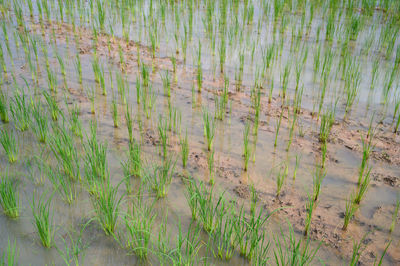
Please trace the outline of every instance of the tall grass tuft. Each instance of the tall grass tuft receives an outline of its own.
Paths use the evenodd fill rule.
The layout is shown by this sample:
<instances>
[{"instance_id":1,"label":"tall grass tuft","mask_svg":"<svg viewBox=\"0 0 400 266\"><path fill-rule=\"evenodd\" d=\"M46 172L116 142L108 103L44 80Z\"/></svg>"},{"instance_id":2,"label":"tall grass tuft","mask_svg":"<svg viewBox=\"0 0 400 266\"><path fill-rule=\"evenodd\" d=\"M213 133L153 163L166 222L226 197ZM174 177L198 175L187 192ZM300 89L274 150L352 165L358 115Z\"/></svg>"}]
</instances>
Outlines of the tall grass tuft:
<instances>
[{"instance_id":1,"label":"tall grass tuft","mask_svg":"<svg viewBox=\"0 0 400 266\"><path fill-rule=\"evenodd\" d=\"M182 135L180 138L180 142L179 142L181 150L182 164L183 168L186 168L188 159L189 151L189 145L188 143L187 130L186 133L184 137Z\"/></svg>"},{"instance_id":2,"label":"tall grass tuft","mask_svg":"<svg viewBox=\"0 0 400 266\"><path fill-rule=\"evenodd\" d=\"M97 195L92 195L91 200L95 215L95 219L100 224L106 235L114 235L117 225L120 212L120 205L123 199L124 195L119 197L117 196L119 184L114 188L110 183L107 179L98 191Z\"/></svg>"},{"instance_id":3,"label":"tall grass tuft","mask_svg":"<svg viewBox=\"0 0 400 266\"><path fill-rule=\"evenodd\" d=\"M60 126L54 128L55 133L51 138L49 144L50 148L52 151L60 167L63 172L69 179L74 180L78 180L81 178L80 173L80 160L77 149L76 150L75 142L73 138L67 131L64 127L60 125Z\"/></svg>"},{"instance_id":4,"label":"tall grass tuft","mask_svg":"<svg viewBox=\"0 0 400 266\"><path fill-rule=\"evenodd\" d=\"M6 251L2 254L0 254L0 265L3 266L17 266L18 264L18 250L16 246L16 239L12 245L10 239L8 239L7 247Z\"/></svg>"},{"instance_id":5,"label":"tall grass tuft","mask_svg":"<svg viewBox=\"0 0 400 266\"><path fill-rule=\"evenodd\" d=\"M333 125L334 121L334 113L330 111L328 111L322 115L321 120L319 135L319 140L321 143L325 143L328 141L331 129Z\"/></svg>"},{"instance_id":6,"label":"tall grass tuft","mask_svg":"<svg viewBox=\"0 0 400 266\"><path fill-rule=\"evenodd\" d=\"M19 194L17 190L17 183L13 184L12 180L9 177L7 172L3 174L3 175L0 182L0 204L3 208L3 212L9 217L13 219L15 219L19 217Z\"/></svg>"},{"instance_id":7,"label":"tall grass tuft","mask_svg":"<svg viewBox=\"0 0 400 266\"><path fill-rule=\"evenodd\" d=\"M144 259L148 256L150 242L152 231L152 229L156 215L153 210L153 205L147 205L142 197L141 192L140 194L134 202L132 207L132 211L126 215L124 219L126 231L125 238L125 246L132 252L136 254L139 258Z\"/></svg>"},{"instance_id":8,"label":"tall grass tuft","mask_svg":"<svg viewBox=\"0 0 400 266\"><path fill-rule=\"evenodd\" d=\"M167 157L169 158L164 158L162 162L158 165L152 167L152 171L146 174L146 178L155 192L157 198L162 198L166 196L168 192L169 186L171 183L174 173L177 159L173 156Z\"/></svg>"},{"instance_id":9,"label":"tall grass tuft","mask_svg":"<svg viewBox=\"0 0 400 266\"><path fill-rule=\"evenodd\" d=\"M34 108L33 106L32 113L33 119L35 123L33 129L40 143L45 143L47 142L49 132L48 125L47 115L43 109L39 106L35 106Z\"/></svg>"},{"instance_id":10,"label":"tall grass tuft","mask_svg":"<svg viewBox=\"0 0 400 266\"><path fill-rule=\"evenodd\" d=\"M152 249L156 251L155 252L159 260L160 265L166 265L168 261L169 262L172 263L173 261L171 256L173 248L172 249L171 235L168 231L167 227L168 219L168 208L166 212L166 213L162 219L162 221L159 230L158 229L157 242L153 245Z\"/></svg>"},{"instance_id":11,"label":"tall grass tuft","mask_svg":"<svg viewBox=\"0 0 400 266\"><path fill-rule=\"evenodd\" d=\"M360 82L361 82L361 75L359 67L359 63L358 65L357 62L353 61L349 66L344 78L345 80L345 90L344 90L346 98L344 99L346 100L345 107L345 112L343 120L345 120L353 105L358 95Z\"/></svg>"},{"instance_id":12,"label":"tall grass tuft","mask_svg":"<svg viewBox=\"0 0 400 266\"><path fill-rule=\"evenodd\" d=\"M359 205L358 205L354 203L355 195L354 193L351 193L349 198L346 201L345 211L344 216L344 223L342 229L344 231L346 231L349 223L357 210L358 210Z\"/></svg>"},{"instance_id":13,"label":"tall grass tuft","mask_svg":"<svg viewBox=\"0 0 400 266\"><path fill-rule=\"evenodd\" d=\"M313 178L313 198L315 202L318 200L323 180L326 176L326 171L322 166L321 168L317 166Z\"/></svg>"},{"instance_id":14,"label":"tall grass tuft","mask_svg":"<svg viewBox=\"0 0 400 266\"><path fill-rule=\"evenodd\" d=\"M248 259L248 261L252 261L258 254L255 253L259 250L261 244L265 243L266 237L263 227L268 220L272 213L274 213L276 210L267 215L263 210L261 206L258 215L256 211L250 212L250 216L246 216L243 205L242 205L239 211L233 212L234 222L234 243L239 249L240 254L244 257Z\"/></svg>"},{"instance_id":15,"label":"tall grass tuft","mask_svg":"<svg viewBox=\"0 0 400 266\"><path fill-rule=\"evenodd\" d=\"M244 148L243 152L244 162L244 171L247 171L248 169L248 164L251 154L249 143L249 139L250 125L247 121L244 129L243 138Z\"/></svg>"},{"instance_id":16,"label":"tall grass tuft","mask_svg":"<svg viewBox=\"0 0 400 266\"><path fill-rule=\"evenodd\" d=\"M101 184L109 178L109 175L107 159L107 145L98 142L97 137L97 126L95 122L91 122L90 128L91 136L87 137L87 142L83 145L85 153L84 161L85 181L86 188L91 194L96 194L100 188Z\"/></svg>"},{"instance_id":17,"label":"tall grass tuft","mask_svg":"<svg viewBox=\"0 0 400 266\"><path fill-rule=\"evenodd\" d=\"M50 210L52 195L46 200L45 198L47 193L45 192L40 196L38 200L36 198L34 193L31 204L31 207L34 219L34 224L38 232L41 242L44 247L49 248L54 245L54 241L55 227L53 219L53 214Z\"/></svg>"},{"instance_id":18,"label":"tall grass tuft","mask_svg":"<svg viewBox=\"0 0 400 266\"><path fill-rule=\"evenodd\" d=\"M30 106L27 100L26 101L26 96L23 92L21 93L16 93L13 100L10 105L10 110L15 123L16 128L21 131L24 131L28 129L30 124L30 117L31 113Z\"/></svg>"},{"instance_id":19,"label":"tall grass tuft","mask_svg":"<svg viewBox=\"0 0 400 266\"><path fill-rule=\"evenodd\" d=\"M162 81L164 90L164 94L168 97L171 97L171 83L170 76L168 70L165 73L165 75L160 74Z\"/></svg>"},{"instance_id":20,"label":"tall grass tuft","mask_svg":"<svg viewBox=\"0 0 400 266\"><path fill-rule=\"evenodd\" d=\"M48 110L50 111L51 115L53 121L57 121L58 119L59 114L61 114L61 111L55 95L51 94L50 95L47 91L43 91L43 96L44 96L48 106Z\"/></svg>"},{"instance_id":21,"label":"tall grass tuft","mask_svg":"<svg viewBox=\"0 0 400 266\"><path fill-rule=\"evenodd\" d=\"M128 139L131 144L134 140L133 133L133 124L132 111L128 104L126 106L125 116L126 124L128 132L129 139Z\"/></svg>"},{"instance_id":22,"label":"tall grass tuft","mask_svg":"<svg viewBox=\"0 0 400 266\"><path fill-rule=\"evenodd\" d=\"M220 220L218 217L224 213L225 207L225 202L223 197L223 193L219 195L216 199L216 203L214 204L213 186L208 192L205 188L203 184L201 184L197 194L198 198L199 210L199 217L202 223L204 230L210 233L213 233L217 227Z\"/></svg>"},{"instance_id":23,"label":"tall grass tuft","mask_svg":"<svg viewBox=\"0 0 400 266\"><path fill-rule=\"evenodd\" d=\"M360 183L357 190L356 195L354 199L354 203L356 204L360 204L361 201L364 197L366 192L367 192L370 182L370 177L371 169L373 168L369 168L365 173L360 181Z\"/></svg>"},{"instance_id":24,"label":"tall grass tuft","mask_svg":"<svg viewBox=\"0 0 400 266\"><path fill-rule=\"evenodd\" d=\"M166 119L163 119L160 115L158 126L158 132L160 140L161 147L160 147L162 150L162 155L163 159L166 159L167 157L168 149L167 151L168 141L168 123Z\"/></svg>"},{"instance_id":25,"label":"tall grass tuft","mask_svg":"<svg viewBox=\"0 0 400 266\"><path fill-rule=\"evenodd\" d=\"M57 246L56 247L57 251L60 255L66 265L77 265L83 264L85 255L84 253L89 245L82 242L82 238L84 229L89 225L91 221L90 221L83 225L79 233L74 231L71 232L67 232L67 234L69 241L66 240L66 237L62 237L64 248L63 250Z\"/></svg>"},{"instance_id":26,"label":"tall grass tuft","mask_svg":"<svg viewBox=\"0 0 400 266\"><path fill-rule=\"evenodd\" d=\"M281 124L283 115L283 111L282 109L279 119L277 121L276 129L275 138L274 145L274 149L277 145L278 138L279 132L279 131Z\"/></svg>"},{"instance_id":27,"label":"tall grass tuft","mask_svg":"<svg viewBox=\"0 0 400 266\"><path fill-rule=\"evenodd\" d=\"M80 110L79 106L76 104L74 104L69 111L70 117L69 124L70 122L70 129L74 135L80 138L84 137L83 136L82 131L82 125L80 119L79 121Z\"/></svg>"},{"instance_id":28,"label":"tall grass tuft","mask_svg":"<svg viewBox=\"0 0 400 266\"><path fill-rule=\"evenodd\" d=\"M54 189L58 191L59 192L61 197L66 203L70 204L75 200L76 196L76 192L75 185L71 179L67 176L64 176L61 171L57 168L58 169L50 167L52 166L47 166L47 175L48 179L52 182Z\"/></svg>"},{"instance_id":29,"label":"tall grass tuft","mask_svg":"<svg viewBox=\"0 0 400 266\"><path fill-rule=\"evenodd\" d=\"M141 148L141 144L135 141L133 143L129 141L129 150L128 157L127 161L123 162L122 164L124 172L127 191L130 192L131 190L131 184L130 179L132 176L137 177L142 177L143 165L142 167Z\"/></svg>"},{"instance_id":30,"label":"tall grass tuft","mask_svg":"<svg viewBox=\"0 0 400 266\"><path fill-rule=\"evenodd\" d=\"M0 118L3 123L8 123L9 121L9 112L7 104L7 99L3 92L0 92Z\"/></svg>"},{"instance_id":31,"label":"tall grass tuft","mask_svg":"<svg viewBox=\"0 0 400 266\"><path fill-rule=\"evenodd\" d=\"M203 244L201 238L201 228L198 224L190 223L187 233L185 235L182 231L182 226L179 221L177 239L175 248L171 254L172 260L174 265L195 265L199 264L198 258L198 254Z\"/></svg>"},{"instance_id":32,"label":"tall grass tuft","mask_svg":"<svg viewBox=\"0 0 400 266\"><path fill-rule=\"evenodd\" d=\"M82 67L81 60L79 54L80 53L77 53L75 59L74 63L75 65L76 70L78 75L78 81L81 86L82 84L83 79L82 76Z\"/></svg>"},{"instance_id":33,"label":"tall grass tuft","mask_svg":"<svg viewBox=\"0 0 400 266\"><path fill-rule=\"evenodd\" d=\"M5 130L0 130L0 142L4 149L7 155L9 162L12 163L16 162L18 158L18 152L19 146L16 138L16 134L17 133L13 132L10 134Z\"/></svg>"},{"instance_id":34,"label":"tall grass tuft","mask_svg":"<svg viewBox=\"0 0 400 266\"><path fill-rule=\"evenodd\" d=\"M374 147L375 146L372 141L373 141L373 135L374 133L370 125L370 128L368 132L368 136L365 140L363 136L361 137L362 145L362 161L359 169L358 178L358 186L360 186L363 180L364 175L367 173L365 173L366 169L368 172L368 164L369 158Z\"/></svg>"},{"instance_id":35,"label":"tall grass tuft","mask_svg":"<svg viewBox=\"0 0 400 266\"><path fill-rule=\"evenodd\" d=\"M111 112L113 120L114 127L117 128L119 127L119 120L118 109L118 105L116 97L113 91L112 96L112 103Z\"/></svg>"},{"instance_id":36,"label":"tall grass tuft","mask_svg":"<svg viewBox=\"0 0 400 266\"><path fill-rule=\"evenodd\" d=\"M193 221L197 220L198 218L199 209L198 198L197 193L198 195L198 188L196 182L193 178L189 177L185 184L186 189L185 190L185 197L189 207L191 211L191 216Z\"/></svg>"},{"instance_id":37,"label":"tall grass tuft","mask_svg":"<svg viewBox=\"0 0 400 266\"><path fill-rule=\"evenodd\" d=\"M308 200L306 204L306 209L307 215L305 220L305 224L304 235L307 236L308 236L309 231L311 224L312 216L315 205L316 207L316 202L314 199L313 195L308 195Z\"/></svg>"},{"instance_id":38,"label":"tall grass tuft","mask_svg":"<svg viewBox=\"0 0 400 266\"><path fill-rule=\"evenodd\" d=\"M279 197L281 193L282 189L288 174L288 165L285 163L280 169L277 176L276 182L277 188L276 197Z\"/></svg>"},{"instance_id":39,"label":"tall grass tuft","mask_svg":"<svg viewBox=\"0 0 400 266\"><path fill-rule=\"evenodd\" d=\"M87 93L87 97L89 100L91 104L90 107L91 105L91 114L95 114L95 105L96 95L96 91L94 87L90 87L89 89L88 87Z\"/></svg>"},{"instance_id":40,"label":"tall grass tuft","mask_svg":"<svg viewBox=\"0 0 400 266\"><path fill-rule=\"evenodd\" d=\"M225 201L223 197L224 194L222 193L214 200L213 187L208 191L202 181L198 186L194 180L189 180L186 186L187 189L185 194L187 201L192 213L192 219L194 220L199 219L201 222L205 231L212 233L217 227L220 220L220 216L224 213L225 209ZM216 200L216 203L213 202Z\"/></svg>"},{"instance_id":41,"label":"tall grass tuft","mask_svg":"<svg viewBox=\"0 0 400 266\"><path fill-rule=\"evenodd\" d=\"M215 231L212 235L212 239L216 246L216 250L217 251L213 252L215 257L218 257L224 260L230 260L232 257L236 248L234 241L234 236L235 230L234 232L235 224L234 226L235 219L228 214L224 215L225 216L220 216L220 220L217 226Z\"/></svg>"},{"instance_id":42,"label":"tall grass tuft","mask_svg":"<svg viewBox=\"0 0 400 266\"><path fill-rule=\"evenodd\" d=\"M298 155L296 155L296 159L294 171L293 176L293 181L294 181L296 180L297 172L300 162L300 158L302 158Z\"/></svg>"},{"instance_id":43,"label":"tall grass tuft","mask_svg":"<svg viewBox=\"0 0 400 266\"><path fill-rule=\"evenodd\" d=\"M203 114L204 130L204 134L206 138L207 142L207 147L208 151L211 151L212 146L215 133L215 120L211 118L211 116L207 110L203 110Z\"/></svg>"},{"instance_id":44,"label":"tall grass tuft","mask_svg":"<svg viewBox=\"0 0 400 266\"><path fill-rule=\"evenodd\" d=\"M315 257L320 245L315 248L311 247L311 241L308 237L303 239L297 240L296 239L292 226L289 227L289 233L284 233L282 229L280 233L274 237L275 246L276 247L273 253L276 266L277 265L307 265L311 264Z\"/></svg>"}]
</instances>

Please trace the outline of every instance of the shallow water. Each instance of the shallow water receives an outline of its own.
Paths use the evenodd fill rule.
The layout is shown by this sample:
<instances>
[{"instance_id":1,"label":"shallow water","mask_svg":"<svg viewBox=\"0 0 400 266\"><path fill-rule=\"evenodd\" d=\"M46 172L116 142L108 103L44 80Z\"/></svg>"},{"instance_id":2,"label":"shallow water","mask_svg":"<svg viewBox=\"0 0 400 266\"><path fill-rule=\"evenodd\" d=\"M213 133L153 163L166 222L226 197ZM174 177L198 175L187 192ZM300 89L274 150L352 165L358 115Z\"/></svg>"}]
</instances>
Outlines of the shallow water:
<instances>
[{"instance_id":1,"label":"shallow water","mask_svg":"<svg viewBox=\"0 0 400 266\"><path fill-rule=\"evenodd\" d=\"M253 114L250 110L250 94L257 66L261 66L262 51L273 42L273 18L263 20L260 35L256 31L257 24L245 26L245 34L250 33L249 43L257 42L256 50L252 61L250 45L245 46L245 57L242 92L235 93L235 72L239 65L239 53L242 48L236 39L227 50L225 73L231 81L230 90L234 94L230 98L231 112L227 112L225 120L216 122L216 132L214 141L216 173L216 186L219 191L226 191L226 197L236 202L248 204L249 200L240 198L234 189L241 186L254 185L266 209L277 208L270 199L274 197L277 172L282 164L288 159L289 171L282 198L293 203L295 207L305 205L307 194L312 192L313 175L321 153L314 146L320 123L306 115L298 117L304 127L305 134L303 138L297 134L289 152L285 151L289 134L290 124L285 116L280 129L277 147L274 147L275 130L280 108L280 79L284 66L293 56L290 50L290 29L277 39L285 39L281 55L263 82L261 124L258 131L255 153L255 163L251 161L248 172L243 171L243 142L244 118ZM77 102L81 109L80 117L85 133L89 128L89 122L96 118L99 139L108 143L108 163L112 185L118 185L124 177L121 164L127 157L128 135L123 116L125 107L119 103L120 127L114 129L111 113L112 94L109 77L110 69L114 73L118 72L118 49L114 59L108 58L106 45L99 47L100 61L104 68L107 87L107 96L102 96L100 88L95 83L91 63L93 59L92 51L81 54L83 78L83 86L79 85L72 58L77 52L71 31L68 50L64 41L65 33L58 31L57 51L65 58L68 86L74 94L62 89L62 77L54 50L47 41L51 67L56 71L59 85L58 100L65 114L64 93L68 98L68 103ZM213 80L213 64L219 60L211 54L209 41L205 35L202 21L206 11L200 3L194 14L193 39L189 41L186 65L178 54L177 84L173 84L171 102L181 113L181 132L188 131L190 156L187 172L198 180L209 181L206 144L203 132L202 107L207 107L212 115L214 108L214 91L223 88L223 78L216 66L216 81ZM44 185L35 185L28 177L29 166L25 163L34 155L50 153L50 149L39 143L31 131L21 133L15 130L21 147L18 163L10 166L4 153L0 157L0 165L20 182L21 218L16 221L9 220L4 215L0 215L0 247L7 247L7 238L16 239L19 250L19 261L21 265L63 264L55 248L49 250L42 248L32 223L32 216L30 204L34 191L40 193L53 187L47 179ZM173 13L168 13L165 28L161 28L155 62L155 73L151 73L151 82L157 96L151 118L147 119L136 99L136 76L141 73L136 64L136 47L124 55L130 65L127 78L130 89L127 100L135 116L134 137L140 139L138 120L142 120L144 131L157 140L157 124L159 115L168 116L168 98L164 95L160 70L173 69L169 58L175 50ZM356 187L358 169L361 162L361 152L336 143L328 143L327 175L322 184L319 207L333 210L323 213L336 218L340 215L336 210L344 211L346 198ZM400 235L398 229L391 235L386 232L392 218L386 213L378 220L365 224L367 220L372 219L377 208L384 206L392 210L400 188L379 183L371 185L345 238L359 240L368 231L378 225L386 228L371 236L376 247L374 255L378 257L384 248L384 240L390 237L393 241L385 260L385 264L396 262L399 246ZM387 113L382 114L380 105L384 74L391 69L394 57L387 60L381 57L380 74L370 102L368 102L372 63L371 56L378 54L376 44L368 56L359 55L362 43L367 34L366 29L360 33L357 42L352 43L354 58L360 61L362 77L358 97L348 118L349 124L344 126L348 130L366 132L373 112L386 117L384 121L385 129L389 128L394 104L389 104ZM123 249L110 237L105 236L98 224L92 223L84 232L84 239L89 245L85 253L85 264L102 265L122 265L143 263ZM186 231L190 222L190 211L184 195L184 184L177 174L184 172L178 155L178 164L167 197L156 202L155 211L158 215L154 227L154 241L162 219L168 208L168 231L175 239L178 219ZM58 246L62 246L62 238L66 236L66 230L89 220L94 215L88 194L79 184L77 198L72 205L67 205L56 193L53 198L54 222L58 229L56 240ZM314 111L314 101L322 85L318 80L314 82L313 57L317 48L315 42L317 27L325 20L319 12L313 22L309 36L299 42L309 47L309 55L302 73L301 82L304 86L302 109L306 112ZM7 56L7 66L15 74L18 83L31 96L32 88L26 88L23 77L32 85L31 74L25 60L23 49L12 46L14 67ZM141 58L149 67L153 64L143 21L144 14L132 24L130 39L145 46L141 51ZM343 80L333 77L341 59L338 55L333 61L329 86L323 107L329 107L335 100L335 94L343 95ZM336 265L348 260L348 252L338 250L328 245L322 245L317 256L330 265ZM196 86L196 56L199 39L202 43L203 92L195 94L196 104L192 102L192 86ZM143 139L143 155L149 165L159 161L158 147ZM371 158L370 164L373 169L386 169L386 173L398 177L400 173L400 166ZM267 226L271 241L281 225L287 230L285 214L276 214ZM95 114L90 114L90 102L86 96L87 88L96 87ZM295 88L295 69L293 64L288 87L288 98L293 99ZM169 150L179 154L179 136L171 132ZM42 73L39 88L47 89L44 57L39 56ZM337 120L341 120L344 113L343 97L339 99L336 116ZM241 265L249 263L236 253L229 264ZM273 77L274 81L273 103L267 104L269 86ZM296 155L301 156L296 181L292 180ZM15 89L12 82L1 86L11 97ZM255 1L254 22L258 21L262 10ZM81 45L90 45L90 36L83 32ZM122 35L118 19L114 25L116 37ZM35 17L36 28L29 33L40 37L40 28ZM289 19L292 27L298 23L301 16L294 16ZM16 31L15 22L6 24L9 32ZM121 206L124 211L129 208L129 196ZM9 125L1 124L2 129L10 130L14 127L12 121ZM148 264L157 264L156 256L150 256ZM379 23L376 33L377 38L385 24ZM119 188L118 196L126 192L123 183ZM211 264L222 264L219 259L211 259ZM200 164L193 159L194 154L200 156ZM297 237L301 237L302 231L295 227ZM147 11L150 4L146 0L143 7ZM394 85L389 100L397 92ZM322 50L330 46L322 41ZM159 4L156 0L153 7L158 10ZM201 258L206 252L204 247L200 252ZM52 38L47 28L46 39ZM0 39L5 52L4 37ZM333 51L339 52L334 42ZM78 148L82 141L76 138ZM86 22L82 27L91 28ZM205 232L201 237L207 241ZM342 225L337 224L339 233ZM132 180L138 186L139 180ZM217 35L216 44L221 40ZM114 74L114 91L116 83ZM14 39L10 36L11 45ZM370 109L366 111L367 103Z\"/></svg>"}]
</instances>

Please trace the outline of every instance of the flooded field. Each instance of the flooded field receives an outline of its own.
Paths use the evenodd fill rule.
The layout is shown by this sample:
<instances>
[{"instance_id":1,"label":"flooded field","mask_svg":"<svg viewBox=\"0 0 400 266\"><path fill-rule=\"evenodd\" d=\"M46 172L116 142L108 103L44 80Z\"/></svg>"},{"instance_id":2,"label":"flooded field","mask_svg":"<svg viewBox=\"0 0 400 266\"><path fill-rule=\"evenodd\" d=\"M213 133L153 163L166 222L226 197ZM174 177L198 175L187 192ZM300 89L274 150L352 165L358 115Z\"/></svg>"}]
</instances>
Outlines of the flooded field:
<instances>
[{"instance_id":1,"label":"flooded field","mask_svg":"<svg viewBox=\"0 0 400 266\"><path fill-rule=\"evenodd\" d=\"M400 233L399 226L400 188L400 1L382 0L116 0L0 0L0 181L0 265L366 265L400 265Z\"/></svg>"}]
</instances>

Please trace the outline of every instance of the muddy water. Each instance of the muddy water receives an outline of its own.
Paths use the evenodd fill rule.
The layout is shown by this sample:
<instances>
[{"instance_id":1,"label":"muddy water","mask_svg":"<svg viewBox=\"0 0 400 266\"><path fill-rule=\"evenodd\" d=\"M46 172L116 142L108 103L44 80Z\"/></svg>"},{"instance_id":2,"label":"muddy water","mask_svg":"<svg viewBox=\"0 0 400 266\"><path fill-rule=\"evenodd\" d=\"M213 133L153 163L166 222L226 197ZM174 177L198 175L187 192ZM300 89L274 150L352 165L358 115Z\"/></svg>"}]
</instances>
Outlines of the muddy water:
<instances>
[{"instance_id":1,"label":"muddy water","mask_svg":"<svg viewBox=\"0 0 400 266\"><path fill-rule=\"evenodd\" d=\"M316 164L320 157L317 138L318 122L309 115L320 84L313 83L313 68L312 51L316 49L311 42L317 26L313 25L309 39L304 43L310 42L310 53L302 77L305 90L303 100L303 114L298 118L304 126L305 136L296 135L290 150L286 152L290 124L285 116L282 122L277 147L274 149L275 127L280 114L279 81L283 67L290 56L290 43L285 42L281 57L270 74L275 80L274 97L272 104L267 103L267 88L263 92L263 105L255 152L255 162L251 162L248 173L243 171L243 141L244 119L249 113L250 88L254 81L255 65L261 62L249 60L250 54L246 52L242 92L235 93L234 84L230 86L232 107L225 120L217 122L215 142L216 187L221 191L226 190L228 198L238 202L248 204L249 198L248 193L238 193L239 189L246 191L247 185L255 185L260 202L268 211L283 206L289 207L287 211L280 212L273 216L267 228L272 234L277 233L281 225L287 230L285 223L286 219L293 223L297 236L301 238L305 215L304 209L307 193L312 193L312 182ZM391 238L393 242L384 260L387 265L398 261L400 233L398 229L392 234L388 233L399 183L394 187L374 179L347 233L341 231L346 198L356 187L358 168L361 162L360 148L349 149L343 143L342 130L354 137L344 143L360 147L359 131L365 132L371 115L365 115L372 61L360 56L363 77L360 87L360 96L348 122L334 126L333 141L328 144L327 175L323 182L321 194L312 225L312 238L316 240L314 246L323 241L318 257L331 265L338 265L350 255L352 240L359 240L367 232L372 230L363 261L368 264L383 251L386 240ZM96 87L91 64L93 58L91 50L81 55L84 76L83 87L77 83L77 77L72 60L67 60L76 54L71 31L69 49L64 42L65 34L58 33L57 49L66 60L68 83L71 94L61 89L62 78L53 49L49 47L50 63L57 72L60 87L58 97L65 113L66 109L63 103L64 91L67 95L69 103L78 102L81 109L81 118L84 129L88 130L90 120L97 119L99 139L107 142L109 147L108 160L112 184L118 185L123 177L121 164L126 158L128 136L123 116L124 106L120 105L120 128L114 128L110 109L112 96L109 77L110 64L114 73L118 71L118 52L116 48L114 61L107 58L107 46L99 46L100 61L104 65L108 96L102 96L100 88L96 90L95 115L90 114L90 102L86 97L87 88ZM194 38L188 48L187 65L179 60L177 72L178 83L173 85L171 102L182 114L181 131L188 130L190 152L188 172L194 177L205 182L209 180L206 145L203 135L202 106L207 106L212 114L214 109L214 92L223 87L223 82L217 71L217 80L213 80L213 60L207 42L203 46L204 89L201 94L195 94L196 104L192 103L192 87L195 82L195 65L198 40L204 37L201 26L194 29ZM27 162L34 154L51 152L42 144L38 144L32 132L17 133L21 148L19 163L9 166L4 154L0 157L2 169L7 169L20 182L21 219L12 222L4 216L0 215L0 247L5 247L8 238L16 239L20 254L20 265L62 264L61 259L55 248L48 250L42 248L32 223L32 216L30 204L33 194L51 188L51 184L47 181L42 185L36 185L28 178L29 166ZM135 115L140 118L148 135L157 140L157 123L159 115L167 115L168 101L164 95L159 71L173 68L168 58L175 47L172 34L174 26L167 23L166 30L160 37L160 48L155 59L156 71L150 76L157 96L154 113L147 120L136 101L135 79L139 72L135 60L128 59L129 69L127 77L130 89L128 101ZM96 265L116 265L139 264L135 256L131 256L110 237L106 237L97 224L93 223L85 230L84 239L89 245L85 253L85 263ZM70 206L65 204L57 194L53 198L54 221L58 229L56 240L60 247L67 230L89 220L94 214L86 191L79 187L77 200ZM167 198L157 201L155 211L158 215L154 229L155 237L163 216L168 208L168 229L174 239L177 231L177 223L179 219L186 231L190 220L190 212L183 193L185 185L177 174L172 181ZM31 84L29 68L25 63L23 49L13 49L15 67L7 62L17 78L17 82L31 95L32 91L25 88L22 76ZM372 159L371 164L374 173L398 178L400 171L398 164ZM289 173L280 200L275 200L276 176L282 163L289 159ZM232 46L227 52L226 72L233 84L240 49ZM144 159L150 163L158 162L158 148L150 142L143 141ZM271 42L270 20L261 35L251 34L252 38L259 38L260 47L264 47ZM382 83L378 81L371 105L371 110L382 110L379 105ZM141 58L147 65L152 66L148 44L144 39ZM172 133L169 150L178 153L178 137ZM41 61L42 75L39 88L48 88L44 71L45 62ZM131 31L133 40L139 41L139 24L134 24ZM238 265L248 264L243 258L236 255L229 264ZM301 157L296 179L292 179L296 155ZM81 46L90 46L90 37L83 30ZM334 94L334 88L343 86L342 81L332 81L329 94ZM12 82L1 86L11 96L14 88ZM293 74L288 85L291 97L295 86L295 78ZM391 115L390 110L382 127L388 132ZM196 22L200 25L204 9L195 13ZM399 145L398 135L387 141L391 145ZM140 138L139 127L136 120L134 131L135 138ZM339 104L337 117L341 118L344 112L344 106ZM391 66L386 62L382 62L382 74ZM10 131L13 127L13 123L0 126ZM183 172L179 158L176 173ZM156 264L156 258L151 255L148 264ZM41 34L36 25L30 34ZM261 48L256 50L255 58L261 58ZM129 208L128 199L122 206L123 211ZM119 188L119 196L126 191L122 184ZM221 264L221 261L212 259L210 263ZM136 47L130 51L135 59ZM326 96L327 102L332 101L331 96ZM337 67L337 62L333 62L333 68ZM11 31L15 26L8 25Z\"/></svg>"}]
</instances>

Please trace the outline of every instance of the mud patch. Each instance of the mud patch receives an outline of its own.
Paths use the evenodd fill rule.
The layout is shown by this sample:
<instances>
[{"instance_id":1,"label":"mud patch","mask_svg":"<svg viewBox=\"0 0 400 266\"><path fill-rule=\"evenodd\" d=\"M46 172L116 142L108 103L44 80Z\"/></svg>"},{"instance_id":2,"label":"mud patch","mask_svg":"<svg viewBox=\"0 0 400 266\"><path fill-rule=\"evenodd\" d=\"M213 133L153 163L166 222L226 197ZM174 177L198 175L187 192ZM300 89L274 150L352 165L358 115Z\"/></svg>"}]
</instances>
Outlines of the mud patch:
<instances>
[{"instance_id":1,"label":"mud patch","mask_svg":"<svg viewBox=\"0 0 400 266\"><path fill-rule=\"evenodd\" d=\"M241 198L246 199L250 197L251 193L249 188L247 187L249 186L240 185L238 186L237 186L232 190Z\"/></svg>"}]
</instances>

